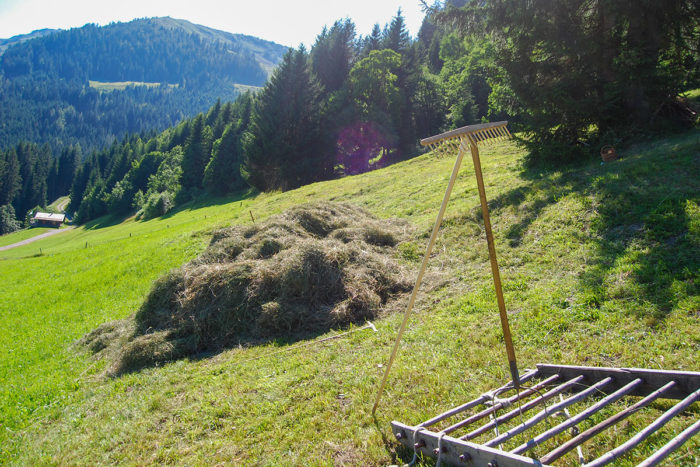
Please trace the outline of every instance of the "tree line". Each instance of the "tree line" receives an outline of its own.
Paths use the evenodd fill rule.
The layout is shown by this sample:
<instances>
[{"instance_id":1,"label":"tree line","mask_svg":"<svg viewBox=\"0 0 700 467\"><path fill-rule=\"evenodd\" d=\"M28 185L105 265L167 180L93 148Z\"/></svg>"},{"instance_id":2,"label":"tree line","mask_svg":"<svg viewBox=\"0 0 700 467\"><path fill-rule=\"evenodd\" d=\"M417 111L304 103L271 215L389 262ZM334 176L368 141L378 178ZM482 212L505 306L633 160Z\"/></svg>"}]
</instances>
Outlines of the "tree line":
<instances>
[{"instance_id":1,"label":"tree line","mask_svg":"<svg viewBox=\"0 0 700 467\"><path fill-rule=\"evenodd\" d=\"M218 99L233 100L239 93L233 83L262 87L269 76L263 65L277 63L286 49L282 46L246 36L227 35L221 31L207 30L221 35L211 38L189 31L198 26L176 20L156 18L113 24L102 27L90 24L83 27L57 32L10 46L0 57L0 149L6 149L23 141L49 144L57 151L77 143L86 151L102 148L128 135L154 129L162 130L211 107ZM130 86L122 90L105 91L91 87L90 81L161 83L157 87Z\"/></svg>"},{"instance_id":2,"label":"tree line","mask_svg":"<svg viewBox=\"0 0 700 467\"><path fill-rule=\"evenodd\" d=\"M108 213L119 215L135 210L143 217L159 216L178 204L208 193L222 194L251 187L261 191L290 189L312 182L367 171L418 154L418 138L479 121L507 118L524 133L521 142L529 146L534 161L568 161L591 153L603 142L617 143L649 130L682 127L694 121L678 92L700 85L699 54L698 8L690 1L670 2L663 13L650 2L633 7L617 0L601 1L530 2L454 0L428 9L426 18L416 38L409 37L400 11L384 28L376 25L368 36L357 36L353 22L346 18L321 31L311 49L289 49L261 92L243 95L231 104L218 102L212 109L163 132L134 136L83 157L70 179L70 208L80 223ZM19 214L34 201L21 202L9 200ZM639 33L640 27L652 32L650 39Z\"/></svg>"}]
</instances>

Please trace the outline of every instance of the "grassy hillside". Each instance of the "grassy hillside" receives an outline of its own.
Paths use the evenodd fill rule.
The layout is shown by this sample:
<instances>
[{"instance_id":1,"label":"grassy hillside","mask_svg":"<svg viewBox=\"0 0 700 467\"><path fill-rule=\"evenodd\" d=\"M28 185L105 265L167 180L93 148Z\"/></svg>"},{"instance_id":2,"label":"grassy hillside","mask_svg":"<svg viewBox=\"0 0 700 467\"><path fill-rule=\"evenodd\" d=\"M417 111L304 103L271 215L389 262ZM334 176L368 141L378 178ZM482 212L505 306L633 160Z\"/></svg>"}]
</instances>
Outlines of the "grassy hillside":
<instances>
[{"instance_id":1,"label":"grassy hillside","mask_svg":"<svg viewBox=\"0 0 700 467\"><path fill-rule=\"evenodd\" d=\"M415 239L399 244L397 259L416 271L454 160L427 155L371 173L310 185L291 192L212 200L184 207L166 217L145 222L100 220L79 229L0 253L0 437L0 462L33 463L255 463L267 465L385 464L410 460L411 453L400 448L387 429L392 418L412 424L504 382L508 377L471 163L464 163L431 264L429 287L420 299L376 419L369 414L400 318L397 314L377 321L377 333L365 329L335 340L321 341L338 330L307 340L233 349L109 379L100 376L107 362L94 359L74 342L101 323L130 316L142 301L153 279L201 253L215 227L262 219L297 204L320 199L352 202L382 217L403 217L416 227ZM623 160L603 165L598 162L559 171L522 169L523 153L508 142L484 148L482 156L506 298L521 369L539 362L699 370L700 314L700 130L644 144L625 150ZM673 465L698 465L700 442L696 437L671 459ZM608 434L602 443L625 440L640 427L634 422ZM641 414L648 419L670 404L662 401ZM680 430L674 422L661 430L665 437Z\"/></svg>"}]
</instances>

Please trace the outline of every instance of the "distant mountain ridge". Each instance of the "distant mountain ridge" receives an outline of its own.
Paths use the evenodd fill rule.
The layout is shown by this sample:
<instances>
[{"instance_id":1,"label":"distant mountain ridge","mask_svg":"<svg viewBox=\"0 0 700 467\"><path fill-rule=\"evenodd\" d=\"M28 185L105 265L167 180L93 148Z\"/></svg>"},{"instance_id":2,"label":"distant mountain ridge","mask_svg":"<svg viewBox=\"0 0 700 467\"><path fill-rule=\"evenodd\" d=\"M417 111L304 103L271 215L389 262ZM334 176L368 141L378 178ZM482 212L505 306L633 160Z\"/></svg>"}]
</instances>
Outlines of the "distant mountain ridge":
<instances>
[{"instance_id":1,"label":"distant mountain ridge","mask_svg":"<svg viewBox=\"0 0 700 467\"><path fill-rule=\"evenodd\" d=\"M6 39L0 39L0 56L12 45L36 38L51 34L55 32L60 31L59 29L50 29L46 28L33 31L31 33L16 35Z\"/></svg>"},{"instance_id":2,"label":"distant mountain ridge","mask_svg":"<svg viewBox=\"0 0 700 467\"><path fill-rule=\"evenodd\" d=\"M211 28L206 26L195 24L183 19L175 19L168 16L148 19L148 20L165 28L179 28L188 32L199 35L203 39L207 39L213 41L219 41L236 46L241 45L245 46L254 53L259 62L269 73L277 63L282 55L286 52L287 47L270 41L247 35L228 32Z\"/></svg>"},{"instance_id":3,"label":"distant mountain ridge","mask_svg":"<svg viewBox=\"0 0 700 467\"><path fill-rule=\"evenodd\" d=\"M67 30L42 30L0 41L0 47L5 51L0 56L0 149L15 145L20 141L45 142L57 147L78 143L85 149L98 149L130 133L163 129L207 109L218 99L233 100L242 89L263 86L272 70L286 51L287 47L255 37L221 31L170 17L138 19L127 23L114 23L104 26L92 24ZM135 85L103 93L106 88L92 89L89 81L102 83L131 82ZM163 85L139 86L138 83L159 83Z\"/></svg>"}]
</instances>

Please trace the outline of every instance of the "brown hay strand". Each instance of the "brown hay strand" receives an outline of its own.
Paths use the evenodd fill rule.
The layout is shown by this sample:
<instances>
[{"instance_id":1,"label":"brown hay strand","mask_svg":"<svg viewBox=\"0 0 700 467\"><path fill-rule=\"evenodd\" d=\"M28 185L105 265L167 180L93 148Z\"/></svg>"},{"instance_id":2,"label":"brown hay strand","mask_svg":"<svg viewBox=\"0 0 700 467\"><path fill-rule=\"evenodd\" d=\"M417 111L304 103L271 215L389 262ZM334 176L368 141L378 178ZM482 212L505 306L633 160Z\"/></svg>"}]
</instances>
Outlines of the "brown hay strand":
<instances>
[{"instance_id":1,"label":"brown hay strand","mask_svg":"<svg viewBox=\"0 0 700 467\"><path fill-rule=\"evenodd\" d=\"M299 206L252 226L226 228L214 232L209 246L199 257L155 281L149 294L133 318L133 332L121 346L111 371L118 374L194 354L215 351L232 346L297 335L307 335L374 318L399 295L410 290L411 284L402 267L395 262L395 246L406 237L408 223L396 220L380 220L360 208L347 204L326 202ZM100 336L92 336L87 345L96 348L105 348Z\"/></svg>"}]
</instances>

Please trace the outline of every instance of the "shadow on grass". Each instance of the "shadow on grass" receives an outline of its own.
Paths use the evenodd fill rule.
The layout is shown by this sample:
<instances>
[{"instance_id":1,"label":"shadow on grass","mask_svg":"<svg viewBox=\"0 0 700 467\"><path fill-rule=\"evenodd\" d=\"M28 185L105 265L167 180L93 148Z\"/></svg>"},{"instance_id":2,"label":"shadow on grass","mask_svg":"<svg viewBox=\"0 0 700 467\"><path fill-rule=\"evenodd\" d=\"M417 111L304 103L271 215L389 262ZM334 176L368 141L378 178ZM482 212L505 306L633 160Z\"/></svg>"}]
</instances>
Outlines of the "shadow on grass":
<instances>
[{"instance_id":1,"label":"shadow on grass","mask_svg":"<svg viewBox=\"0 0 700 467\"><path fill-rule=\"evenodd\" d=\"M176 207L167 213L160 217L160 219L169 219L178 214L184 212L198 210L204 208L239 202L255 197L259 193L252 189L248 189L225 196L215 197L208 197L186 202Z\"/></svg>"},{"instance_id":2,"label":"shadow on grass","mask_svg":"<svg viewBox=\"0 0 700 467\"><path fill-rule=\"evenodd\" d=\"M605 164L593 163L575 167L565 167L558 170L526 169L520 175L527 183L495 198L488 203L494 214L506 207L516 207L518 219L505 233L511 247L518 247L531 226L548 208L567 196L578 195L593 213L587 234L594 243L594 256L578 282L590 305L598 307L605 301L618 298L627 299L639 306L633 312L646 319L650 325L664 319L682 298L699 294L700 289L700 130L692 131L627 150L625 159Z\"/></svg>"},{"instance_id":3,"label":"shadow on grass","mask_svg":"<svg viewBox=\"0 0 700 467\"><path fill-rule=\"evenodd\" d=\"M177 206L173 209L164 215L159 217L159 219L169 219L178 214L187 211L192 211L208 207L218 206L241 201L254 197L258 193L251 189L240 191L227 196L209 197L187 202ZM120 224L133 215L133 212L126 216L117 216L109 214L88 222L83 226L87 230L96 230L114 226Z\"/></svg>"}]
</instances>

